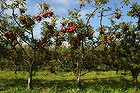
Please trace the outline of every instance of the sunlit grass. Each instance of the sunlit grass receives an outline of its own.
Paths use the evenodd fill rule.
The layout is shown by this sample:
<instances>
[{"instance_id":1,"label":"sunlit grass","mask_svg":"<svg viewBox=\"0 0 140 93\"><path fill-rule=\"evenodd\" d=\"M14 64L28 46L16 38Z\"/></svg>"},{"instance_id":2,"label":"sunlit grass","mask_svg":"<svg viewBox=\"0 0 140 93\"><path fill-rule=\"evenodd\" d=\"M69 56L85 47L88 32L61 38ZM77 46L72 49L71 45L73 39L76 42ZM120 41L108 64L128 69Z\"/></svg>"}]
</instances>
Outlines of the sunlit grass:
<instances>
[{"instance_id":1,"label":"sunlit grass","mask_svg":"<svg viewBox=\"0 0 140 93\"><path fill-rule=\"evenodd\" d=\"M34 89L29 93L132 93L132 81L131 83L132 78L130 74L128 74L125 76L121 76L121 74L116 74L116 72L114 71L110 71L106 72L100 71L95 72L95 71L90 72L81 77L82 85L81 89L77 89L79 88L76 86L76 82L75 80L76 78L73 72L57 72L57 74L52 74L47 71L40 71L36 73L35 72L35 76L33 76L33 85ZM14 74L14 71L9 71L3 70L5 71L0 71L0 93L26 93L30 92L26 89L27 79L28 74L26 72L20 71L16 73L18 74ZM140 75L138 78L139 82L140 80ZM139 91L136 93L140 93L140 89ZM140 83L139 84L140 86Z\"/></svg>"}]
</instances>

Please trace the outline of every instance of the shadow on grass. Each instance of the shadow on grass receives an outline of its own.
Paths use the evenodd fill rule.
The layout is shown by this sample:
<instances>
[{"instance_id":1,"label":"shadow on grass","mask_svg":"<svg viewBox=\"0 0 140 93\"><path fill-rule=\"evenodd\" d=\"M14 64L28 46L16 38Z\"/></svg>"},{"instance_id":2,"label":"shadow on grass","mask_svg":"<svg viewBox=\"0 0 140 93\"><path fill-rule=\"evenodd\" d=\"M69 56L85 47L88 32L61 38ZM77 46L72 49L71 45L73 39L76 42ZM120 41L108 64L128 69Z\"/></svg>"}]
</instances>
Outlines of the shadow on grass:
<instances>
[{"instance_id":1,"label":"shadow on grass","mask_svg":"<svg viewBox=\"0 0 140 93\"><path fill-rule=\"evenodd\" d=\"M81 90L83 90L83 91L90 88L91 89L98 91L100 91L102 87L108 88L109 86L110 88L115 90L120 88L124 90L126 90L132 87L132 82L128 80L124 79L119 80L118 77L110 77L112 78L108 78L94 79L83 79L81 80L82 84ZM73 89L77 89L78 87L77 88L75 80L55 80L51 81L47 80L35 79L33 81L33 87L39 89L39 90L47 88L51 88L49 89L59 92L59 91L63 92L67 90ZM8 89L11 88L19 87L26 88L27 84L27 80L20 78L22 79L8 79L10 80L4 79L0 79L0 91L3 91ZM140 83L139 84L140 86Z\"/></svg>"},{"instance_id":2,"label":"shadow on grass","mask_svg":"<svg viewBox=\"0 0 140 93\"><path fill-rule=\"evenodd\" d=\"M0 91L6 90L11 88L20 87L25 87L27 81L21 78L22 79L0 79Z\"/></svg>"}]
</instances>

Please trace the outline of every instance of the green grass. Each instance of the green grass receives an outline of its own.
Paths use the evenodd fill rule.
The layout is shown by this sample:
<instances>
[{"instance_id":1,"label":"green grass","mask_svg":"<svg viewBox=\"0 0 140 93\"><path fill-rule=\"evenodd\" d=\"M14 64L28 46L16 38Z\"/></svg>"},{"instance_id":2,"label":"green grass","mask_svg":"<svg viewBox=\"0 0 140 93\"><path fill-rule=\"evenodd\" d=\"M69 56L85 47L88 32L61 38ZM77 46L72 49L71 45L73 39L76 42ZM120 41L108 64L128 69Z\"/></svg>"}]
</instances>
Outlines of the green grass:
<instances>
[{"instance_id":1,"label":"green grass","mask_svg":"<svg viewBox=\"0 0 140 93\"><path fill-rule=\"evenodd\" d=\"M75 75L71 72L59 72L56 74L52 74L47 71L41 71L37 72L35 76L33 78L33 89L34 90L30 91L26 89L27 79L27 75L29 75L25 72L21 71L16 74L14 74L14 71L9 71L3 70L5 71L0 71L0 93L132 93L132 81L131 83L132 78L130 74L126 74L128 75L124 77L119 74L116 74L115 71L104 72L100 71L97 72L93 71L89 73L88 73L81 77L82 85L81 89L77 89L79 88L76 86L75 78L76 79ZM139 82L140 80L140 75L138 78ZM137 93L140 93L140 91L139 89ZM139 84L140 86L140 83Z\"/></svg>"}]
</instances>

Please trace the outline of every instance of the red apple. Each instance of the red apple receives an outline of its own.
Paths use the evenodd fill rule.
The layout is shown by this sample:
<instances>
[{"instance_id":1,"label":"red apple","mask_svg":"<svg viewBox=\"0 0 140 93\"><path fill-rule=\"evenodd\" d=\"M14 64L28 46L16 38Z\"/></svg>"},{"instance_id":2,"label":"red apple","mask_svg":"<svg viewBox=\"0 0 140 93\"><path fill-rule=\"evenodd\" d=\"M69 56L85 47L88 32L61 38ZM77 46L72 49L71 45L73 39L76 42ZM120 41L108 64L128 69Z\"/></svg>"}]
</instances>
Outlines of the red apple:
<instances>
[{"instance_id":1,"label":"red apple","mask_svg":"<svg viewBox=\"0 0 140 93\"><path fill-rule=\"evenodd\" d=\"M75 26L70 26L66 28L66 32L69 32L70 33L75 31L76 30Z\"/></svg>"},{"instance_id":2,"label":"red apple","mask_svg":"<svg viewBox=\"0 0 140 93\"><path fill-rule=\"evenodd\" d=\"M113 37L112 36L108 36L107 39L111 41L113 40Z\"/></svg>"},{"instance_id":3,"label":"red apple","mask_svg":"<svg viewBox=\"0 0 140 93\"><path fill-rule=\"evenodd\" d=\"M71 56L71 54L68 54L69 59Z\"/></svg>"},{"instance_id":4,"label":"red apple","mask_svg":"<svg viewBox=\"0 0 140 93\"><path fill-rule=\"evenodd\" d=\"M115 18L120 19L121 15L122 14L116 13Z\"/></svg>"},{"instance_id":5,"label":"red apple","mask_svg":"<svg viewBox=\"0 0 140 93\"><path fill-rule=\"evenodd\" d=\"M100 34L105 34L105 31L104 30L100 30Z\"/></svg>"},{"instance_id":6,"label":"red apple","mask_svg":"<svg viewBox=\"0 0 140 93\"><path fill-rule=\"evenodd\" d=\"M39 15L35 17L36 21L41 21L41 16Z\"/></svg>"},{"instance_id":7,"label":"red apple","mask_svg":"<svg viewBox=\"0 0 140 93\"><path fill-rule=\"evenodd\" d=\"M19 21L23 24L27 23L26 22L26 17L24 16L20 16Z\"/></svg>"},{"instance_id":8,"label":"red apple","mask_svg":"<svg viewBox=\"0 0 140 93\"><path fill-rule=\"evenodd\" d=\"M25 9L24 8L20 8L20 12L23 13L25 13Z\"/></svg>"},{"instance_id":9,"label":"red apple","mask_svg":"<svg viewBox=\"0 0 140 93\"><path fill-rule=\"evenodd\" d=\"M122 28L124 30L122 31L127 31L129 29L127 25L125 23Z\"/></svg>"},{"instance_id":10,"label":"red apple","mask_svg":"<svg viewBox=\"0 0 140 93\"><path fill-rule=\"evenodd\" d=\"M116 32L116 34L115 32L116 38L120 38L121 35L120 32Z\"/></svg>"},{"instance_id":11,"label":"red apple","mask_svg":"<svg viewBox=\"0 0 140 93\"><path fill-rule=\"evenodd\" d=\"M67 31L63 28L58 31L65 33Z\"/></svg>"},{"instance_id":12,"label":"red apple","mask_svg":"<svg viewBox=\"0 0 140 93\"><path fill-rule=\"evenodd\" d=\"M45 18L47 18L48 17L47 12L43 12L45 13L42 13L42 17Z\"/></svg>"},{"instance_id":13,"label":"red apple","mask_svg":"<svg viewBox=\"0 0 140 93\"><path fill-rule=\"evenodd\" d=\"M8 31L7 31L2 34L6 37L10 36L8 34Z\"/></svg>"},{"instance_id":14,"label":"red apple","mask_svg":"<svg viewBox=\"0 0 140 93\"><path fill-rule=\"evenodd\" d=\"M50 30L50 32L49 30L50 34L54 34L54 30Z\"/></svg>"},{"instance_id":15,"label":"red apple","mask_svg":"<svg viewBox=\"0 0 140 93\"><path fill-rule=\"evenodd\" d=\"M83 34L77 34L77 39L79 40L83 40L84 36Z\"/></svg>"},{"instance_id":16,"label":"red apple","mask_svg":"<svg viewBox=\"0 0 140 93\"><path fill-rule=\"evenodd\" d=\"M44 6L44 9L48 10L49 8L49 7L46 3Z\"/></svg>"},{"instance_id":17,"label":"red apple","mask_svg":"<svg viewBox=\"0 0 140 93\"><path fill-rule=\"evenodd\" d=\"M105 39L101 44L103 46L105 46L107 42Z\"/></svg>"}]
</instances>

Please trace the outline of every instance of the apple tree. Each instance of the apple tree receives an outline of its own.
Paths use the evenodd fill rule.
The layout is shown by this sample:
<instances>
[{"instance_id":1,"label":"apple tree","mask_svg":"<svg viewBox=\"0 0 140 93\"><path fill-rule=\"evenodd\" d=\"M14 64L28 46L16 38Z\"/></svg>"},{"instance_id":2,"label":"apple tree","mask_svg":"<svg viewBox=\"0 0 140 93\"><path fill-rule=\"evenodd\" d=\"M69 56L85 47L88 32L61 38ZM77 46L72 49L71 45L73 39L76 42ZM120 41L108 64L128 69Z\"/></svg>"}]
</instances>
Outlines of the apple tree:
<instances>
[{"instance_id":1,"label":"apple tree","mask_svg":"<svg viewBox=\"0 0 140 93\"><path fill-rule=\"evenodd\" d=\"M96 40L100 40L98 42L102 47L104 49L98 52L102 55L98 58L102 61L100 61L101 64L105 64L108 66L113 68L114 69L122 69L131 71L133 79L134 79L134 90L138 91L138 81L137 79L140 72L140 67L139 69L140 64L139 60L140 52L140 40L139 36L140 32L139 33L140 19L140 5L139 7L138 3L134 3L129 0L123 0L120 2L122 6L121 7L117 7L115 4L115 10L112 9L114 8L108 7L104 7L98 12L102 15L99 16L100 20L100 26L97 30L99 33L98 39ZM131 17L137 19L137 23L136 25L133 21L123 22L117 21L123 18L123 11L121 10L125 7L129 7L130 5L130 10L127 14ZM81 6L85 5L84 1L85 2L86 1L89 3L87 4L93 5L94 1L95 0L81 0ZM104 3L108 3L108 1L97 0L95 1L97 6L101 5ZM110 23L112 25L103 24L103 19L109 17ZM94 12L90 14L94 16ZM128 16L126 15L124 15L124 16ZM90 18L90 15L89 16Z\"/></svg>"},{"instance_id":2,"label":"apple tree","mask_svg":"<svg viewBox=\"0 0 140 93\"><path fill-rule=\"evenodd\" d=\"M128 2L131 6L129 11L128 11L127 15L132 17L138 20L136 25L133 21L123 22L119 22L118 24L116 20L115 22L115 19L119 20L121 16L121 9L119 9L120 13L114 13L114 17L110 18L111 26L108 26L108 32L107 32L103 34L103 39L106 41L102 43L104 46L105 51L104 55L106 55L107 56L103 59L106 60L105 64L109 65L111 67L115 68L116 70L121 69L130 71L132 75L134 83L134 91L137 91L138 89L138 81L137 79L140 72L140 66L139 62L140 50L139 52L140 47L139 34L140 36L139 25L139 10L140 8L138 4L136 3L130 3Z\"/></svg>"},{"instance_id":3,"label":"apple tree","mask_svg":"<svg viewBox=\"0 0 140 93\"><path fill-rule=\"evenodd\" d=\"M49 52L49 47L52 46L53 42L54 42L53 39L52 39L54 35L56 30L55 25L55 23L57 19L56 15L53 12L49 4L45 3L40 3L39 6L40 13L34 16L26 13L27 9L25 6L26 6L26 0L15 0L11 1L11 4L8 4L7 5L6 0L0 3L2 8L0 9L2 9L0 17L0 39L1 37L3 41L5 41L8 51L10 50L11 52L9 56L7 56L8 61L9 60L12 60L13 64L16 67L21 67L28 72L29 76L28 77L28 89L33 89L32 82L33 71L35 71L38 69L39 69L44 66L49 65L49 60L51 60L51 52ZM42 26L41 37L36 37L36 35L34 27L41 22ZM2 55L3 55L7 52L3 52ZM12 11L10 12L5 12L7 11Z\"/></svg>"},{"instance_id":4,"label":"apple tree","mask_svg":"<svg viewBox=\"0 0 140 93\"><path fill-rule=\"evenodd\" d=\"M77 80L77 84L79 88L81 86L81 82L80 79L83 74L82 75L81 70L85 68L88 69L94 68L94 66L92 67L88 67L88 64L91 63L91 65L94 64L94 61L93 61L95 58L93 51L95 51L94 49L100 45L99 41L97 36L94 35L94 29L92 25L90 24L90 20L96 13L98 11L108 2L108 0L97 2L99 0L93 2L88 0L87 1L81 0L79 4L79 9L75 9L72 11L73 10L68 10L68 17L64 18L62 18L61 23L61 27L59 31L60 35L64 37L65 41L68 43L68 47L70 48L69 52L70 51L68 55L70 55L69 62L66 57L63 61L72 63L73 65L74 70ZM84 7L86 3L90 3L89 4L93 3L93 5L91 5L93 9L93 12L89 14L83 15L80 14L81 10L82 12L82 7ZM86 20L84 20L83 21L82 16L86 17ZM84 66L85 65L87 66Z\"/></svg>"}]
</instances>

